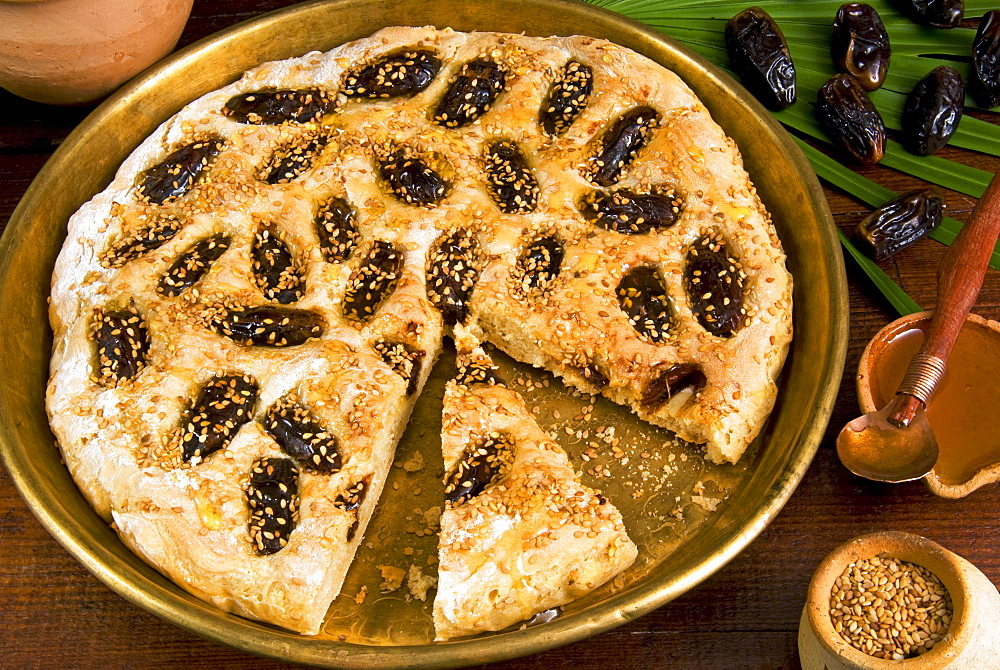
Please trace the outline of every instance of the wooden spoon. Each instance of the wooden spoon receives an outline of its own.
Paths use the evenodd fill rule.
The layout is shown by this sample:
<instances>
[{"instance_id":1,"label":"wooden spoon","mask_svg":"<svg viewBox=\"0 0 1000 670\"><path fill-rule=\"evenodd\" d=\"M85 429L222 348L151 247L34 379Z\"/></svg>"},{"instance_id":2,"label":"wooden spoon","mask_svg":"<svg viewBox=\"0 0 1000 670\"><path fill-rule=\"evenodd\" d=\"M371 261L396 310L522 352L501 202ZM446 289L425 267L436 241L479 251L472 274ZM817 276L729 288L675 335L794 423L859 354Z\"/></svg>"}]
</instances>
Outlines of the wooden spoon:
<instances>
[{"instance_id":1,"label":"wooden spoon","mask_svg":"<svg viewBox=\"0 0 1000 670\"><path fill-rule=\"evenodd\" d=\"M924 344L912 360L894 399L885 408L864 415L848 423L839 434L836 442L838 455L842 463L853 473L866 478L886 482L900 482L921 478L933 468L937 460L938 446L924 411L945 372L945 363L982 285L988 263L1000 232L1000 173L996 173L978 202L968 223L964 225L943 259L938 274L938 304L932 316Z\"/></svg>"}]
</instances>

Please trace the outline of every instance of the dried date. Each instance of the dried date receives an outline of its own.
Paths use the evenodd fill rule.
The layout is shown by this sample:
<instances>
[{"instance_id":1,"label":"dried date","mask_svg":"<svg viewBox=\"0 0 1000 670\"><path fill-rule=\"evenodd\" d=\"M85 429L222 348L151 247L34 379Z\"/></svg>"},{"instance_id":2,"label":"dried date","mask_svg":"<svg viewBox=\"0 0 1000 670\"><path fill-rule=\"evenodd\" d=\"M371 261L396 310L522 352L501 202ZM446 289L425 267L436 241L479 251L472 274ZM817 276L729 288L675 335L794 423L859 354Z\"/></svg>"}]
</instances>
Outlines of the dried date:
<instances>
[{"instance_id":1,"label":"dried date","mask_svg":"<svg viewBox=\"0 0 1000 670\"><path fill-rule=\"evenodd\" d=\"M409 396L416 392L426 351L412 348L400 342L392 342L385 340L379 340L374 343L373 347L387 365L407 383L406 395Z\"/></svg>"},{"instance_id":2,"label":"dried date","mask_svg":"<svg viewBox=\"0 0 1000 670\"><path fill-rule=\"evenodd\" d=\"M315 221L315 227L324 259L329 263L347 261L356 247L360 236L355 221L355 212L346 201L340 198L333 197L320 204Z\"/></svg>"},{"instance_id":3,"label":"dried date","mask_svg":"<svg viewBox=\"0 0 1000 670\"><path fill-rule=\"evenodd\" d=\"M970 91L977 104L986 109L991 109L1000 103L1000 10L991 10L984 15L979 25L972 47L972 74L970 84Z\"/></svg>"},{"instance_id":4,"label":"dried date","mask_svg":"<svg viewBox=\"0 0 1000 670\"><path fill-rule=\"evenodd\" d=\"M100 257L101 265L107 268L118 268L163 245L174 237L182 227L181 221L176 216L168 215L155 218L153 224L121 237Z\"/></svg>"},{"instance_id":5,"label":"dried date","mask_svg":"<svg viewBox=\"0 0 1000 670\"><path fill-rule=\"evenodd\" d=\"M959 26L964 16L964 0L897 0L902 10L919 23L936 28L951 29Z\"/></svg>"},{"instance_id":6,"label":"dried date","mask_svg":"<svg viewBox=\"0 0 1000 670\"><path fill-rule=\"evenodd\" d=\"M864 89L871 91L879 88L884 81L888 69L891 52L889 37L878 13L872 6L865 3L846 3L839 8L833 26L832 55L838 69L855 77Z\"/></svg>"},{"instance_id":7,"label":"dried date","mask_svg":"<svg viewBox=\"0 0 1000 670\"><path fill-rule=\"evenodd\" d=\"M658 270L649 266L640 266L630 270L620 281L616 291L620 307L635 330L655 343L665 342L670 336L672 313L671 305L664 287L662 278Z\"/></svg>"},{"instance_id":8,"label":"dried date","mask_svg":"<svg viewBox=\"0 0 1000 670\"><path fill-rule=\"evenodd\" d=\"M269 88L236 95L229 99L222 110L225 115L239 123L258 125L277 125L287 123L304 123L317 121L329 110L333 107L332 101L326 93L319 89L279 89Z\"/></svg>"},{"instance_id":9,"label":"dried date","mask_svg":"<svg viewBox=\"0 0 1000 670\"><path fill-rule=\"evenodd\" d=\"M505 68L491 60L479 59L465 63L461 71L452 82L434 111L433 120L438 124L448 128L460 128L472 123L488 112L506 83L507 72Z\"/></svg>"},{"instance_id":10,"label":"dried date","mask_svg":"<svg viewBox=\"0 0 1000 670\"><path fill-rule=\"evenodd\" d=\"M702 388L706 381L705 375L698 365L687 363L675 365L660 371L656 375L648 384L640 399L640 406L647 411L653 411L658 407L667 402L675 395L684 389L691 388L696 391Z\"/></svg>"},{"instance_id":11,"label":"dried date","mask_svg":"<svg viewBox=\"0 0 1000 670\"><path fill-rule=\"evenodd\" d=\"M963 114L965 94L965 88L961 75L954 69L948 66L939 66L916 84L910 93L904 106L901 118L902 142L909 151L918 155L931 155L946 145L956 130Z\"/></svg>"},{"instance_id":12,"label":"dried date","mask_svg":"<svg viewBox=\"0 0 1000 670\"><path fill-rule=\"evenodd\" d=\"M159 279L157 289L160 294L172 297L178 296L195 284L209 271L213 263L221 257L230 246L230 238L222 234L218 234L202 240L188 248L185 252L178 257L163 276Z\"/></svg>"},{"instance_id":13,"label":"dried date","mask_svg":"<svg viewBox=\"0 0 1000 670\"><path fill-rule=\"evenodd\" d=\"M881 161L884 155L886 142L886 131L883 119L857 80L846 74L840 74L831 78L820 88L817 96L816 115L824 131L834 142L863 164L872 165Z\"/></svg>"},{"instance_id":14,"label":"dried date","mask_svg":"<svg viewBox=\"0 0 1000 670\"><path fill-rule=\"evenodd\" d=\"M605 132L601 139L599 152L590 161L590 178L596 185L607 187L617 182L629 168L634 161L639 151L651 140L652 132L659 123L659 114L650 107L637 107L620 116Z\"/></svg>"},{"instance_id":15,"label":"dried date","mask_svg":"<svg viewBox=\"0 0 1000 670\"><path fill-rule=\"evenodd\" d=\"M744 304L744 293L745 275L739 262L730 251L725 241L713 234L709 234L700 238L687 249L684 277L685 287L689 297L692 312L700 324L709 332L716 336L726 338L733 336L743 325L746 315Z\"/></svg>"},{"instance_id":16,"label":"dried date","mask_svg":"<svg viewBox=\"0 0 1000 670\"><path fill-rule=\"evenodd\" d=\"M432 305L441 311L445 324L451 326L465 322L468 310L468 303L475 288L479 273L479 263L480 249L475 237L467 229L459 229L441 238L429 253L426 286L427 295Z\"/></svg>"},{"instance_id":17,"label":"dried date","mask_svg":"<svg viewBox=\"0 0 1000 670\"><path fill-rule=\"evenodd\" d=\"M433 52L421 49L414 49L387 55L359 70L349 73L345 78L341 92L349 97L375 99L381 98L410 97L427 88L437 75L441 67L441 61Z\"/></svg>"},{"instance_id":18,"label":"dried date","mask_svg":"<svg viewBox=\"0 0 1000 670\"><path fill-rule=\"evenodd\" d=\"M593 84L593 73L590 67L576 61L569 61L559 74L553 83L545 100L541 106L539 121L544 132L552 137L565 133L586 107L591 96Z\"/></svg>"},{"instance_id":19,"label":"dried date","mask_svg":"<svg viewBox=\"0 0 1000 670\"><path fill-rule=\"evenodd\" d=\"M303 468L310 471L326 474L339 472L344 464L336 437L322 426L312 412L286 395L270 406L261 422L267 433L271 435L285 453L292 458Z\"/></svg>"},{"instance_id":20,"label":"dried date","mask_svg":"<svg viewBox=\"0 0 1000 670\"><path fill-rule=\"evenodd\" d=\"M183 459L188 463L197 458L203 459L228 445L243 425L250 421L254 413L258 394L258 384L250 375L221 375L213 378L203 387L198 397L188 410L182 423L181 447Z\"/></svg>"},{"instance_id":21,"label":"dried date","mask_svg":"<svg viewBox=\"0 0 1000 670\"><path fill-rule=\"evenodd\" d=\"M610 382L609 376L594 362L592 361L585 366L578 368L578 372L585 380L599 391L603 390Z\"/></svg>"},{"instance_id":22,"label":"dried date","mask_svg":"<svg viewBox=\"0 0 1000 670\"><path fill-rule=\"evenodd\" d=\"M138 194L139 199L158 205L163 204L183 196L193 188L197 179L222 148L223 140L216 138L194 140L175 150L160 163L143 173L139 181Z\"/></svg>"},{"instance_id":23,"label":"dried date","mask_svg":"<svg viewBox=\"0 0 1000 670\"><path fill-rule=\"evenodd\" d=\"M359 524L358 511L366 496L371 480L371 476L369 475L350 486L337 496L334 500L334 505L338 508L345 511L354 513L354 521L348 529L345 540L348 542L352 541L355 535Z\"/></svg>"},{"instance_id":24,"label":"dried date","mask_svg":"<svg viewBox=\"0 0 1000 670\"><path fill-rule=\"evenodd\" d=\"M726 23L725 40L728 54L733 69L740 77L742 83L760 102L773 111L778 111L792 105L796 100L796 72L786 41L780 28L770 15L760 8L750 7L734 16Z\"/></svg>"},{"instance_id":25,"label":"dried date","mask_svg":"<svg viewBox=\"0 0 1000 670\"><path fill-rule=\"evenodd\" d=\"M471 500L499 482L509 470L515 455L514 443L509 436L497 433L490 433L485 439L467 448L460 459L454 471L448 476L445 486L445 502L452 507L457 507Z\"/></svg>"},{"instance_id":26,"label":"dried date","mask_svg":"<svg viewBox=\"0 0 1000 670\"><path fill-rule=\"evenodd\" d=\"M290 459L268 457L257 459L252 465L248 484L245 490L245 496L250 512L248 524L248 531L255 553L259 555L273 555L286 546L298 520L298 470Z\"/></svg>"},{"instance_id":27,"label":"dried date","mask_svg":"<svg viewBox=\"0 0 1000 670\"><path fill-rule=\"evenodd\" d=\"M580 211L584 218L592 223L608 230L628 235L640 235L667 228L675 224L681 215L681 200L673 193L659 193L639 194L627 189L622 189L611 193L598 191L586 195L581 202Z\"/></svg>"},{"instance_id":28,"label":"dried date","mask_svg":"<svg viewBox=\"0 0 1000 670\"><path fill-rule=\"evenodd\" d=\"M335 506L345 511L354 511L358 510L364 500L370 480L370 475L350 486L336 497L334 501Z\"/></svg>"},{"instance_id":29,"label":"dried date","mask_svg":"<svg viewBox=\"0 0 1000 670\"><path fill-rule=\"evenodd\" d=\"M529 244L518 258L515 275L525 293L534 289L544 289L559 275L564 254L563 244L552 235L539 237Z\"/></svg>"},{"instance_id":30,"label":"dried date","mask_svg":"<svg viewBox=\"0 0 1000 670\"><path fill-rule=\"evenodd\" d=\"M97 354L97 382L106 387L115 387L123 380L134 380L145 366L149 348L149 339L146 324L137 311L131 308L109 312L100 312L96 314L93 338L96 342Z\"/></svg>"},{"instance_id":31,"label":"dried date","mask_svg":"<svg viewBox=\"0 0 1000 670\"><path fill-rule=\"evenodd\" d=\"M882 261L917 242L939 225L943 217L944 203L942 198L929 189L907 192L889 201L875 210L858 225L857 233L872 249L876 261Z\"/></svg>"},{"instance_id":32,"label":"dried date","mask_svg":"<svg viewBox=\"0 0 1000 670\"><path fill-rule=\"evenodd\" d=\"M512 141L495 141L488 145L485 154L485 163L487 179L487 189L491 197L502 212L510 214L527 214L535 210L539 194L538 183L523 154Z\"/></svg>"},{"instance_id":33,"label":"dried date","mask_svg":"<svg viewBox=\"0 0 1000 670\"><path fill-rule=\"evenodd\" d=\"M423 160L415 156L411 156L404 148L396 151L379 165L380 174L398 199L408 204L422 206L430 206L439 203L446 195L448 190L447 185L443 178Z\"/></svg>"},{"instance_id":34,"label":"dried date","mask_svg":"<svg viewBox=\"0 0 1000 670\"><path fill-rule=\"evenodd\" d=\"M258 228L251 251L251 256L254 281L268 300L274 300L284 305L300 300L305 290L305 280L298 265L293 257L289 246L285 243L283 235L270 225L263 225Z\"/></svg>"},{"instance_id":35,"label":"dried date","mask_svg":"<svg viewBox=\"0 0 1000 670\"><path fill-rule=\"evenodd\" d=\"M262 173L262 181L271 185L289 183L313 166L314 162L328 141L326 136L321 135L308 138L301 138L275 151Z\"/></svg>"},{"instance_id":36,"label":"dried date","mask_svg":"<svg viewBox=\"0 0 1000 670\"><path fill-rule=\"evenodd\" d=\"M210 324L216 332L244 346L288 347L300 345L308 341L322 336L326 326L325 320L320 313L307 310L267 306L259 306L249 308L229 309L213 319Z\"/></svg>"},{"instance_id":37,"label":"dried date","mask_svg":"<svg viewBox=\"0 0 1000 670\"><path fill-rule=\"evenodd\" d=\"M343 314L348 320L363 323L373 318L377 310L393 291L402 274L403 254L393 243L377 239L360 266L351 275L348 281L343 304Z\"/></svg>"}]
</instances>

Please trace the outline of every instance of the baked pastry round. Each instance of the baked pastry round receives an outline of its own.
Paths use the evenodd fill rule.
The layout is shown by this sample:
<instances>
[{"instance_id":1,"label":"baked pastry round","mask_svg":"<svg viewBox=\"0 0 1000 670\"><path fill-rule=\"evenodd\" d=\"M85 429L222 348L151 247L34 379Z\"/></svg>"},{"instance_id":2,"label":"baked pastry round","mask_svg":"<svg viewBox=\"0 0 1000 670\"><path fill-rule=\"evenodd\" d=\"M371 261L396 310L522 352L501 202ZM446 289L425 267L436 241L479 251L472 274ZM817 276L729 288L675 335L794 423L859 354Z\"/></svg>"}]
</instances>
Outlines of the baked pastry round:
<instances>
[{"instance_id":1,"label":"baked pastry round","mask_svg":"<svg viewBox=\"0 0 1000 670\"><path fill-rule=\"evenodd\" d=\"M781 247L733 145L680 78L647 59L610 42L587 37L549 38L417 28L390 28L335 50L262 65L231 85L197 99L166 122L125 160L112 183L74 215L54 272L50 316L55 338L46 406L68 466L84 494L131 548L185 588L227 610L315 634L346 573L381 491L396 443L447 332L460 323L463 348L486 339L524 362L543 366L584 391L599 392L706 448L713 461L735 461L760 430L776 396L775 381L791 335L790 281Z\"/></svg>"}]
</instances>

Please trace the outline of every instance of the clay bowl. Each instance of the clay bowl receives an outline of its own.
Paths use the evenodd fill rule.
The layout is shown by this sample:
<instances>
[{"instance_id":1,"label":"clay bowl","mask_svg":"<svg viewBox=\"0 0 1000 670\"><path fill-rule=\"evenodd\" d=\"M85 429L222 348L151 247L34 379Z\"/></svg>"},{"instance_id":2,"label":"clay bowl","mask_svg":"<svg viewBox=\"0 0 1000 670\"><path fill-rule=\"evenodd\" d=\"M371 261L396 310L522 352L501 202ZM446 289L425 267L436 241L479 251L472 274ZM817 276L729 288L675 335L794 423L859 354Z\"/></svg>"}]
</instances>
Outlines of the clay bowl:
<instances>
[{"instance_id":1,"label":"clay bowl","mask_svg":"<svg viewBox=\"0 0 1000 670\"><path fill-rule=\"evenodd\" d=\"M162 2L143 0L0 0L0 25L3 29L0 39L0 86L19 96L39 102L65 105L86 103L103 97L170 52L176 44L189 16L193 0L166 0Z\"/></svg>"},{"instance_id":2,"label":"clay bowl","mask_svg":"<svg viewBox=\"0 0 1000 670\"><path fill-rule=\"evenodd\" d=\"M809 585L806 602L800 621L798 645L803 670L938 670L942 668L993 668L1000 651L1000 639L996 636L994 619L1000 605L1000 594L990 580L971 563L926 538L898 531L886 531L860 536L834 549L819 565ZM850 564L877 556L892 558L921 566L939 578L951 596L953 608L952 620L947 633L932 649L920 656L900 661L878 659L854 648L834 629L830 615L831 593L836 581Z\"/></svg>"},{"instance_id":3,"label":"clay bowl","mask_svg":"<svg viewBox=\"0 0 1000 670\"><path fill-rule=\"evenodd\" d=\"M927 486L936 495L947 498L963 497L985 485L1000 480L1000 421L991 407L1000 368L1000 324L970 313L950 359L950 368L928 409L928 418L939 444L940 454L934 469L924 477ZM865 348L860 360L856 382L860 408L863 413L878 411L895 393L905 362L891 367L899 369L895 375L885 371L900 351L916 350L921 339L912 330L919 328L926 329L932 312L920 312L895 320L878 332ZM986 434L985 440L973 439L967 431L972 425Z\"/></svg>"}]
</instances>

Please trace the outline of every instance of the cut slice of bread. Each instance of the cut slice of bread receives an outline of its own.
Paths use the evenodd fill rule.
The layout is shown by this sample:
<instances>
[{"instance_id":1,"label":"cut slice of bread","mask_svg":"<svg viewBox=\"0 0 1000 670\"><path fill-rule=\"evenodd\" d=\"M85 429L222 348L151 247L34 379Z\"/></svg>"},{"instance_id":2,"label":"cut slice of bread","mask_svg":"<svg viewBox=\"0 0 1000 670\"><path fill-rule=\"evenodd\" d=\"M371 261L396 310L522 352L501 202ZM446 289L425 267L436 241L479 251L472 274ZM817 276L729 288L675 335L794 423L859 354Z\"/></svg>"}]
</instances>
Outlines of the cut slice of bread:
<instances>
[{"instance_id":1,"label":"cut slice of bread","mask_svg":"<svg viewBox=\"0 0 1000 670\"><path fill-rule=\"evenodd\" d=\"M597 492L581 483L564 451L538 425L519 394L506 387L493 370L492 360L479 348L460 357L460 376L448 383L444 399L442 438L447 502L441 518L438 583L433 612L437 640L503 629L591 592L631 565L638 554L635 544L629 539L619 511Z\"/></svg>"}]
</instances>

